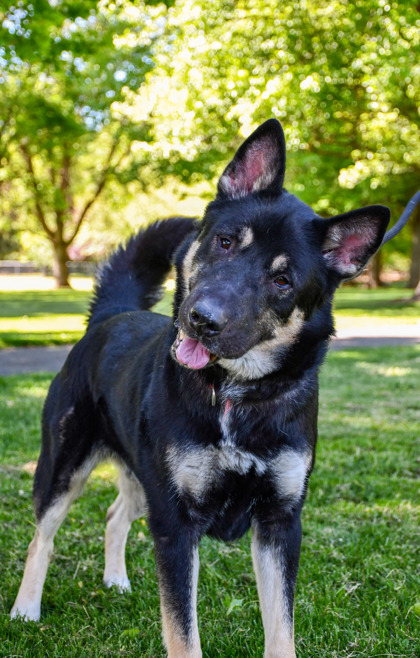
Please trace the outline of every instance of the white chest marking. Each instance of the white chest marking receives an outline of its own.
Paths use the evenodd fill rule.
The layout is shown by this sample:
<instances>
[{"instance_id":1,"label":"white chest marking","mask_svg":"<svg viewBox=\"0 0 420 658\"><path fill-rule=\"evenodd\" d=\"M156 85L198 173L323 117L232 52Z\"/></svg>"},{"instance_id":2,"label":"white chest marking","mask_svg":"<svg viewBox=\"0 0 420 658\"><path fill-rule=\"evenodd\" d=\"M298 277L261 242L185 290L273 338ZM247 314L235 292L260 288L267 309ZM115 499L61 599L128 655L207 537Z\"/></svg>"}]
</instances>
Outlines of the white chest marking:
<instances>
[{"instance_id":1,"label":"white chest marking","mask_svg":"<svg viewBox=\"0 0 420 658\"><path fill-rule=\"evenodd\" d=\"M211 485L226 471L233 471L242 475L246 474L254 467L257 474L260 475L264 473L267 467L267 463L250 452L243 451L234 446L225 444L220 447L210 446L206 448L189 449L185 451L175 448L170 448L167 453L167 459L173 481L178 490L188 492L199 499Z\"/></svg>"}]
</instances>

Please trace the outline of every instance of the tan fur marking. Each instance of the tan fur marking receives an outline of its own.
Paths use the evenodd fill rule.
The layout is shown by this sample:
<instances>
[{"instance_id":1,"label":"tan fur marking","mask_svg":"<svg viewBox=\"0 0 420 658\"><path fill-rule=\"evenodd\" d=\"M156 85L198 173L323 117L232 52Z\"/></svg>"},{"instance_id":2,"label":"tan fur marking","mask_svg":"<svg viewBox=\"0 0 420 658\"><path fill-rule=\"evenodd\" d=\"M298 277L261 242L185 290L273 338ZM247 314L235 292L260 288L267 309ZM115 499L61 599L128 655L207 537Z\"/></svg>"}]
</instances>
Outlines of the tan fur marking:
<instances>
[{"instance_id":1,"label":"tan fur marking","mask_svg":"<svg viewBox=\"0 0 420 658\"><path fill-rule=\"evenodd\" d=\"M105 557L104 584L109 587L113 585L117 586L120 592L132 590L127 574L125 562L125 549L127 537L132 522L144 514L146 509L146 502L143 487L134 475L129 475L124 471L120 471L119 486L119 493L116 499L107 512L107 522L105 538Z\"/></svg>"},{"instance_id":2,"label":"tan fur marking","mask_svg":"<svg viewBox=\"0 0 420 658\"><path fill-rule=\"evenodd\" d=\"M193 260L200 246L199 240L195 240L191 245L188 250L185 256L182 267L185 294L189 294L189 282L192 275L192 268Z\"/></svg>"},{"instance_id":3,"label":"tan fur marking","mask_svg":"<svg viewBox=\"0 0 420 658\"><path fill-rule=\"evenodd\" d=\"M283 347L288 345L294 341L302 327L304 320L304 313L296 307L285 324L278 325L274 331L274 337L260 343L240 357L236 359L220 359L219 362L221 366L227 369L234 378L245 380L250 379L258 379L273 371L277 364L273 358L279 351Z\"/></svg>"},{"instance_id":4,"label":"tan fur marking","mask_svg":"<svg viewBox=\"0 0 420 658\"><path fill-rule=\"evenodd\" d=\"M253 243L254 239L254 235L252 229L249 227L245 227L247 228L243 229L240 235L240 245L239 245L241 249L244 249L248 247Z\"/></svg>"},{"instance_id":5,"label":"tan fur marking","mask_svg":"<svg viewBox=\"0 0 420 658\"><path fill-rule=\"evenodd\" d=\"M18 617L31 621L38 621L40 617L42 592L53 547L54 536L67 514L72 503L80 494L91 471L99 461L99 457L94 457L86 462L79 471L74 474L69 490L56 501L48 510L37 525L34 537L28 549L28 554L23 577L18 594L10 614L12 619Z\"/></svg>"},{"instance_id":6,"label":"tan fur marking","mask_svg":"<svg viewBox=\"0 0 420 658\"><path fill-rule=\"evenodd\" d=\"M275 331L275 336L274 341L278 344L276 345L289 344L295 340L302 327L304 320L304 314L302 310L296 307L285 324L277 327Z\"/></svg>"},{"instance_id":7,"label":"tan fur marking","mask_svg":"<svg viewBox=\"0 0 420 658\"><path fill-rule=\"evenodd\" d=\"M184 634L180 628L172 611L166 600L164 585L160 582L160 604L162 620L162 627L164 640L168 653L168 658L201 658L202 654L198 629L196 604L197 606L197 590L199 566L198 548L194 548L193 557L191 588L191 631L189 639L185 639Z\"/></svg>"},{"instance_id":8,"label":"tan fur marking","mask_svg":"<svg viewBox=\"0 0 420 658\"><path fill-rule=\"evenodd\" d=\"M297 502L302 495L307 474L310 465L311 457L311 453L301 453L289 448L281 451L278 457L271 462L269 471L274 481L276 488L280 497L289 499L293 502Z\"/></svg>"},{"instance_id":9,"label":"tan fur marking","mask_svg":"<svg viewBox=\"0 0 420 658\"><path fill-rule=\"evenodd\" d=\"M291 623L288 611L283 570L280 557L274 555L272 549L261 545L257 530L253 528L251 544L253 563L256 576L265 636L265 645L264 658L295 658L293 622Z\"/></svg>"},{"instance_id":10,"label":"tan fur marking","mask_svg":"<svg viewBox=\"0 0 420 658\"><path fill-rule=\"evenodd\" d=\"M279 254L273 261L270 268L271 272L275 273L280 270L282 270L286 268L288 264L288 259L286 255L284 254Z\"/></svg>"}]
</instances>

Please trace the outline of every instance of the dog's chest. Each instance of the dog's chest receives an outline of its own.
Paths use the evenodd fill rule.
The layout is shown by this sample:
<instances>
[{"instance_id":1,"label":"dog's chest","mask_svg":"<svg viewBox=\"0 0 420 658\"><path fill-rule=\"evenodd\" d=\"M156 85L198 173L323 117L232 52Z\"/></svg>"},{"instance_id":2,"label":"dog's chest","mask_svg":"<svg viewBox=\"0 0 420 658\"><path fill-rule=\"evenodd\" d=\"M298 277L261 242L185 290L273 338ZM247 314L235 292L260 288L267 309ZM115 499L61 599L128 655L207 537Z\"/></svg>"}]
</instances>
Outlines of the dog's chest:
<instances>
[{"instance_id":1,"label":"dog's chest","mask_svg":"<svg viewBox=\"0 0 420 658\"><path fill-rule=\"evenodd\" d=\"M267 462L251 453L240 449L232 444L223 441L216 446L212 445L204 447L189 447L185 449L177 447L170 447L167 452L167 460L172 481L179 492L190 495L198 501L202 500L213 488L218 486L229 474L247 475L252 469L257 477L264 474L267 468Z\"/></svg>"},{"instance_id":2,"label":"dog's chest","mask_svg":"<svg viewBox=\"0 0 420 658\"><path fill-rule=\"evenodd\" d=\"M255 482L263 479L265 483L271 484L273 490L279 497L290 502L296 501L302 494L307 476L310 460L309 454L286 447L273 453L268 451L265 457L243 448L244 442L240 440L233 414L228 410L220 419L221 437L217 443L205 446L196 445L180 446L171 446L167 451L167 463L171 480L179 494L186 494L192 497L197 503L204 502L213 492L221 489L230 494L234 492L235 486L239 491L243 488L241 475L248 483L250 478Z\"/></svg>"}]
</instances>

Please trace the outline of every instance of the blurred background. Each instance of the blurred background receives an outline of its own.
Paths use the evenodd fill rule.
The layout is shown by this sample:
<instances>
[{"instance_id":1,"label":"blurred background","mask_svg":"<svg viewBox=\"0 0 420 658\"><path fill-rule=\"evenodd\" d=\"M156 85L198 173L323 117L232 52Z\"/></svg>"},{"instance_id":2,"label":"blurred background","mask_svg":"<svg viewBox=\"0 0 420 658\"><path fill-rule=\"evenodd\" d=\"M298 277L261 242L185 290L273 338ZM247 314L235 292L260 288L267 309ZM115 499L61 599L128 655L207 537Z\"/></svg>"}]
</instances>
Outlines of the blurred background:
<instances>
[{"instance_id":1,"label":"blurred background","mask_svg":"<svg viewBox=\"0 0 420 658\"><path fill-rule=\"evenodd\" d=\"M420 14L415 4L406 0L308 0L278 2L274 0L169 0L165 2L62 0L39 0L12 2L0 1L0 272L40 270L53 273L57 287L69 286L69 272L89 273L106 252L140 226L156 218L176 214L200 215L214 192L218 176L238 145L264 120L275 116L284 124L288 153L286 187L326 217L368 204L383 203L391 207L393 223L420 184L419 96L420 68L419 58ZM364 278L365 285L375 286L401 280L420 294L420 211L418 207L406 229L383 249Z\"/></svg>"}]
</instances>

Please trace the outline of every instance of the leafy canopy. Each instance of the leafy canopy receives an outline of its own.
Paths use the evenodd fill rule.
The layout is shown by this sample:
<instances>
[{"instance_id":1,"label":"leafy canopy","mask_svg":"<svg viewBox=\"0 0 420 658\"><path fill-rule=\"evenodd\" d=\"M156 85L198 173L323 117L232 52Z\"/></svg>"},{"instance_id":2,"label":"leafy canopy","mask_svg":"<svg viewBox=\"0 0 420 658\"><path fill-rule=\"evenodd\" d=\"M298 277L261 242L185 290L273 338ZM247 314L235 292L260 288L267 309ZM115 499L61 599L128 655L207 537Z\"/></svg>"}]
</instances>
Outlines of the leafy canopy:
<instances>
[{"instance_id":1,"label":"leafy canopy","mask_svg":"<svg viewBox=\"0 0 420 658\"><path fill-rule=\"evenodd\" d=\"M321 213L341 212L362 203L377 201L389 202L397 212L418 185L420 147L418 138L420 71L417 53L420 39L418 8L402 0L356 0L352 2L337 0L303 0L281 3L275 0L242 0L234 3L229 0L180 0L169 13L166 44L161 39L157 45L157 68L148 75L149 83L143 94L154 102L153 115L158 116L154 134L156 143L166 143L171 169L185 177L194 177L197 166L209 176L214 175L238 140L248 135L261 122L271 116L279 118L284 125L290 156L291 187ZM173 136L168 143L168 124Z\"/></svg>"},{"instance_id":2,"label":"leafy canopy","mask_svg":"<svg viewBox=\"0 0 420 658\"><path fill-rule=\"evenodd\" d=\"M0 184L7 192L6 216L28 228L40 227L50 240L57 255L60 248L62 261L67 257L65 251L76 236L88 212L112 176L127 181L137 176L137 164L132 155L132 145L136 140L149 141L148 124L143 120L131 119L119 111L119 105L131 90L138 90L152 66L151 47L163 31L166 8L165 2L131 2L127 0L91 2L87 0L34 0L27 2L23 0L0 11L0 155L1 159Z\"/></svg>"}]
</instances>

